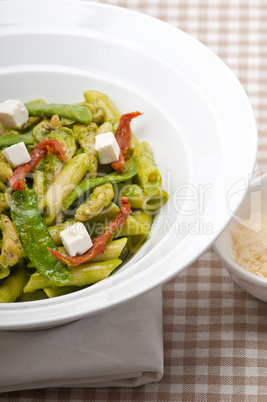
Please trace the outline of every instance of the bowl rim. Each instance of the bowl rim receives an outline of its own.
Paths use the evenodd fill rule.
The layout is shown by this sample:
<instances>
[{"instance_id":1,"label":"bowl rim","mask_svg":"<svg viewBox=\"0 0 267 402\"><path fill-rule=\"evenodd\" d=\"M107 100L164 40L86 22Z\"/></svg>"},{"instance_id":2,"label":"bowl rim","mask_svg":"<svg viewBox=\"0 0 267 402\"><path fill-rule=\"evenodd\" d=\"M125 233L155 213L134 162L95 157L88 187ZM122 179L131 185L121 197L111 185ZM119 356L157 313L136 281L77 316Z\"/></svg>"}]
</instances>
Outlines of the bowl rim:
<instances>
[{"instance_id":1,"label":"bowl rim","mask_svg":"<svg viewBox=\"0 0 267 402\"><path fill-rule=\"evenodd\" d=\"M257 147L257 130L251 106L243 88L237 79L223 61L210 50L200 42L186 33L168 24L153 17L138 12L113 5L109 5L100 3L70 0L54 0L38 1L38 3L33 0L5 0L0 3L0 8L6 5L12 8L16 4L26 3L36 7L35 3L39 4L41 3L48 7L57 3L61 4L63 3L75 7L80 6L97 10L112 10L117 13L126 18L137 18L144 23L149 25L155 29L164 31L169 35L176 35L176 37L185 42L193 48L204 53L220 66L226 76L231 78L232 82L235 84L235 88L246 109L246 117L254 127L250 137L251 147L251 157L246 166L247 172L249 175L255 166ZM232 217L230 216L221 221L218 225L216 232L205 241L199 245L197 252L192 253L192 257L188 259L177 269L170 271L162 277L154 278L153 283L142 284L139 289L131 290L128 295L124 295L123 299L114 299L109 303L103 304L100 309L98 306L96 313L103 311L127 301L168 281L192 263L209 248L224 229ZM67 317L42 317L33 324L42 326L48 323L59 322L63 322L70 319L70 313ZM0 322L0 329L19 328L21 326L15 322ZM163 264L173 260L177 251L173 250L164 261L157 262L152 266L157 267ZM80 317L95 313L94 311L75 313L75 317ZM244 197L245 192L239 198L235 206L236 210ZM33 325L29 317L28 323L24 323L23 327L30 327ZM173 54L169 56L171 63L176 58ZM30 305L26 302L20 304L25 305L25 309ZM12 306L7 306L7 311L12 311ZM143 276L138 274L136 280ZM105 289L100 291L101 294L105 293ZM37 301L37 305L43 305ZM0 35L1 33L1 22L0 24ZM8 28L12 31L12 26Z\"/></svg>"}]
</instances>

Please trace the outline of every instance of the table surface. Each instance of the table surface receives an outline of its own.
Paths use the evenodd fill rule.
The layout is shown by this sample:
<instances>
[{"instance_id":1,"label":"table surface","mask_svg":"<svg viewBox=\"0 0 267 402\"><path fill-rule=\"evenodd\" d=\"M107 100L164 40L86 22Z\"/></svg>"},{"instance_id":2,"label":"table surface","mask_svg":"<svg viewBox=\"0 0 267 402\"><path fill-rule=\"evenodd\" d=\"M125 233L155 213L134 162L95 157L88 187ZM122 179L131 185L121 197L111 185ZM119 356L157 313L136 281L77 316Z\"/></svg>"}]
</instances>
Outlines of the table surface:
<instances>
[{"instance_id":1,"label":"table surface","mask_svg":"<svg viewBox=\"0 0 267 402\"><path fill-rule=\"evenodd\" d=\"M14 401L138 401L267 401L267 305L255 299L240 289L229 276L211 249L202 255L200 259L173 280L164 286L163 299L164 344L165 364L164 376L161 381L134 389L111 388L87 389L60 389L25 391L2 394L1 399ZM256 170L266 171L267 167L267 68L267 0L105 0L100 2L132 9L160 19L188 33L202 42L224 60L244 86L253 108L258 127L259 149Z\"/></svg>"}]
</instances>

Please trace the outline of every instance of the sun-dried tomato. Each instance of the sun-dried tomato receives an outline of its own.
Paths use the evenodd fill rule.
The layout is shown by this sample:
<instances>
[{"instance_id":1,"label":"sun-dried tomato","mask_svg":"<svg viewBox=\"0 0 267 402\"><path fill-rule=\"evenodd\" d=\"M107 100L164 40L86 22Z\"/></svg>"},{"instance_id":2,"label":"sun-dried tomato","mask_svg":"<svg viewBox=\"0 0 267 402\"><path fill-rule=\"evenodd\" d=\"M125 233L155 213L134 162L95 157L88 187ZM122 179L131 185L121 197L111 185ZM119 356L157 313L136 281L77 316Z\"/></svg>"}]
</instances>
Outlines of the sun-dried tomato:
<instances>
[{"instance_id":1,"label":"sun-dried tomato","mask_svg":"<svg viewBox=\"0 0 267 402\"><path fill-rule=\"evenodd\" d=\"M131 144L131 133L130 124L132 119L141 115L143 114L141 113L137 111L138 112L134 112L122 115L120 118L118 127L115 134L115 137L117 141L121 151L120 156L118 161L112 163L111 165L114 170L119 172L123 172L125 163L124 158L126 155L127 150L130 148Z\"/></svg>"},{"instance_id":2,"label":"sun-dried tomato","mask_svg":"<svg viewBox=\"0 0 267 402\"><path fill-rule=\"evenodd\" d=\"M62 161L66 162L67 160L65 156L65 152L62 147L60 143L55 138L50 140L44 140L39 143L32 151L30 155L31 159L29 162L20 166L14 171L13 175L9 177L9 180L12 190L18 190L23 191L24 187L23 179L27 173L36 167L47 151L54 154L57 154Z\"/></svg>"}]
</instances>

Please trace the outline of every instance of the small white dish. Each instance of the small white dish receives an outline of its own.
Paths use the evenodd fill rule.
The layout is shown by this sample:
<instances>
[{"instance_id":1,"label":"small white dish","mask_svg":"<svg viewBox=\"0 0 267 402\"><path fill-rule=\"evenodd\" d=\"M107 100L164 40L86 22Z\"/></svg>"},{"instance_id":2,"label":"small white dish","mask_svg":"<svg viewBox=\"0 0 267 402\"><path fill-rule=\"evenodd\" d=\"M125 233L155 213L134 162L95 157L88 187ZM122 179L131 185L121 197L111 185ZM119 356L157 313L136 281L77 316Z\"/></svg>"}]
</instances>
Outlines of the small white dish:
<instances>
[{"instance_id":1,"label":"small white dish","mask_svg":"<svg viewBox=\"0 0 267 402\"><path fill-rule=\"evenodd\" d=\"M267 279L263 278L252 273L243 268L236 263L233 250L233 239L232 234L243 220L249 219L251 215L258 214L261 216L267 216L267 172L252 182L242 203L230 223L216 241L213 248L217 256L229 273L235 282L244 290L256 298L265 302L267 302Z\"/></svg>"}]
</instances>

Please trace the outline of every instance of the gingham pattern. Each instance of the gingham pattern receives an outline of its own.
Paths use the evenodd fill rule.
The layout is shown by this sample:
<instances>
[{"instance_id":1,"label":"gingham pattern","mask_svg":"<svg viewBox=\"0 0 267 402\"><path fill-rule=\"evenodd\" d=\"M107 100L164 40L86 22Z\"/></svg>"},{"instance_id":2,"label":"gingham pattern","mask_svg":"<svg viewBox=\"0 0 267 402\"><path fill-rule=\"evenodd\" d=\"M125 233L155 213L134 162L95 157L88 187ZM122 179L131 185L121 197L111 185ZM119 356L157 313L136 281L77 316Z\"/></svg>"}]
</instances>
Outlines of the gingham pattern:
<instances>
[{"instance_id":1,"label":"gingham pattern","mask_svg":"<svg viewBox=\"0 0 267 402\"><path fill-rule=\"evenodd\" d=\"M195 263L175 279L165 285L163 313L164 325L165 373L161 381L134 389L73 389L63 390L57 389L16 392L0 395L3 401L139 401L250 401L267 401L267 305L249 296L235 285L225 270L218 261L213 251L209 250ZM267 170L267 70L267 0L107 0L103 2L133 9L163 20L187 32L198 39L219 55L225 61L242 83L250 99L257 120L259 135L258 169Z\"/></svg>"}]
</instances>

